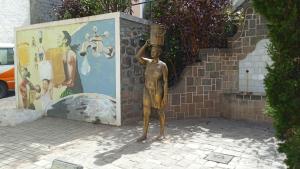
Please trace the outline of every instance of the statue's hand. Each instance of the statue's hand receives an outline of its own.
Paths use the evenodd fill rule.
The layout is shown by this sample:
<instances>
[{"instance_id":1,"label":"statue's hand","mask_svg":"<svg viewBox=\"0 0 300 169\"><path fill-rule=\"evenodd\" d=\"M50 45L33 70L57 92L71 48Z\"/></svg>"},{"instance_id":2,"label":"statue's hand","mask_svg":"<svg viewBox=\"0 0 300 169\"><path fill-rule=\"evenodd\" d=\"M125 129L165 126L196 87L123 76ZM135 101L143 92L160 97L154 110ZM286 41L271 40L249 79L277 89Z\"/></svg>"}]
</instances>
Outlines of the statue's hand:
<instances>
[{"instance_id":1,"label":"statue's hand","mask_svg":"<svg viewBox=\"0 0 300 169\"><path fill-rule=\"evenodd\" d=\"M165 107L167 104L167 96L164 96L164 97L161 103L161 108L165 108Z\"/></svg>"},{"instance_id":2,"label":"statue's hand","mask_svg":"<svg viewBox=\"0 0 300 169\"><path fill-rule=\"evenodd\" d=\"M148 39L145 44L146 47L150 47L151 46L150 39Z\"/></svg>"}]
</instances>

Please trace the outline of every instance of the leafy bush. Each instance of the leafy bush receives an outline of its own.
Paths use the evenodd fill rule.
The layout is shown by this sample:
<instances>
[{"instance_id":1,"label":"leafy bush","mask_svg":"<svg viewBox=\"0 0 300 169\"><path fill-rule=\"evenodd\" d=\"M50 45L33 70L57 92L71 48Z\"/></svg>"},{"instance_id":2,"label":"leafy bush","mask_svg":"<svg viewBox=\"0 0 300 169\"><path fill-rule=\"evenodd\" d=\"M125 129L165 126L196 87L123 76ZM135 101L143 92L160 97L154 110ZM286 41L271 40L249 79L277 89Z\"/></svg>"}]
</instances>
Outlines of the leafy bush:
<instances>
[{"instance_id":1,"label":"leafy bush","mask_svg":"<svg viewBox=\"0 0 300 169\"><path fill-rule=\"evenodd\" d=\"M166 0L155 0L145 6L145 12L144 17L153 21L154 22L159 23L167 27L164 52L161 59L167 63L169 70L169 77L170 85L175 83L185 66L201 59L198 55L201 48L222 48L227 47L226 26L229 31L227 22L229 15L228 11L230 3L229 0L214 1L200 0L178 0L174 1Z\"/></svg>"},{"instance_id":2,"label":"leafy bush","mask_svg":"<svg viewBox=\"0 0 300 169\"><path fill-rule=\"evenodd\" d=\"M269 36L272 43L269 47L269 53L273 61L272 65L268 66L268 73L265 80L268 107L267 112L273 118L276 129L276 136L284 142L279 145L279 152L284 152L287 156L286 164L292 169L300 169L300 0L253 0L254 8L268 20Z\"/></svg>"},{"instance_id":3,"label":"leafy bush","mask_svg":"<svg viewBox=\"0 0 300 169\"><path fill-rule=\"evenodd\" d=\"M55 15L60 19L66 19L82 17L95 15L112 12L116 12L119 11L124 12L131 13L131 0L64 0L61 5L55 8L54 11Z\"/></svg>"}]
</instances>

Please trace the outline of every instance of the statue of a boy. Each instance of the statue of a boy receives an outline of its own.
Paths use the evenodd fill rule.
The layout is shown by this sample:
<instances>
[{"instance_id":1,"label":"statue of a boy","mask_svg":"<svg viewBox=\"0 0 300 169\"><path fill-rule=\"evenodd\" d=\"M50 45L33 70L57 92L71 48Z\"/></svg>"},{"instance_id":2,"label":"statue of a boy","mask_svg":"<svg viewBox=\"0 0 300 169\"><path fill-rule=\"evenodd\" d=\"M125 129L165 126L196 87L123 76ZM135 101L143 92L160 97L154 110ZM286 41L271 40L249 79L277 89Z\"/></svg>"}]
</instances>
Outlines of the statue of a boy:
<instances>
[{"instance_id":1,"label":"statue of a boy","mask_svg":"<svg viewBox=\"0 0 300 169\"><path fill-rule=\"evenodd\" d=\"M165 115L164 110L166 106L168 98L168 69L166 64L159 59L160 54L161 56L162 50L161 46L153 44L150 44L150 40L147 40L143 46L138 52L135 56L140 63L146 65L145 74L145 83L143 99L144 123L143 135L136 141L144 141L147 137L149 122L151 111L151 107L157 110L159 114L160 128L160 133L157 139L161 139L164 138L165 119ZM145 57L145 50L147 47L151 47L151 59Z\"/></svg>"}]
</instances>

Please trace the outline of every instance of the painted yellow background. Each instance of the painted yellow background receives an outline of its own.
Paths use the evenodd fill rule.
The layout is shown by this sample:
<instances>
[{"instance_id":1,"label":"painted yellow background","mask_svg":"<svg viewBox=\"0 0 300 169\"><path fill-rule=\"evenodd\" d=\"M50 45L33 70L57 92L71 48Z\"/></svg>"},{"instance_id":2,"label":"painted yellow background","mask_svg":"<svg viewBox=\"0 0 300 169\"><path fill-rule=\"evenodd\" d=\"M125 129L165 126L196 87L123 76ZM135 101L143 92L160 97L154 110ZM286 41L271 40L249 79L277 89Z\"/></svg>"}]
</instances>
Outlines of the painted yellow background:
<instances>
[{"instance_id":1,"label":"painted yellow background","mask_svg":"<svg viewBox=\"0 0 300 169\"><path fill-rule=\"evenodd\" d=\"M46 54L48 49L59 48L58 40L62 35L62 31L68 31L71 36L78 30L82 28L86 23L80 23L78 24L73 24L61 26L50 27L39 29L27 30L17 31L16 35L17 35L16 43L17 57L17 62L16 60L17 65L22 65L22 67L26 67L29 71L31 75L29 79L32 84L42 86L42 82L39 78L39 73L36 68L35 59L35 47L32 46L32 41L34 37L35 43L38 44L38 38L39 32L42 32L43 38L43 42L42 44ZM64 91L66 87L53 87L53 100L60 100L60 94ZM17 73L17 90L19 90L19 85L21 81L21 75L19 70ZM35 100L34 103L36 109L41 110L41 104L39 100ZM18 103L19 107L23 107L20 92L17 92L19 95Z\"/></svg>"}]
</instances>

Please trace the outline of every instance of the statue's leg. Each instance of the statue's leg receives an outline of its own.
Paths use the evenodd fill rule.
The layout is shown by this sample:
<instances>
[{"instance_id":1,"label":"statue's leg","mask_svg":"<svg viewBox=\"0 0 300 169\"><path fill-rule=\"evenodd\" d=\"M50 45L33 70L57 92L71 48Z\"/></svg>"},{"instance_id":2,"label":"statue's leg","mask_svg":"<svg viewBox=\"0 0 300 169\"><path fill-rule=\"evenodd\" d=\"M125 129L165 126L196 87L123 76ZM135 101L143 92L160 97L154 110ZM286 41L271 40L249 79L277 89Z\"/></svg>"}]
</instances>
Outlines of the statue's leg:
<instances>
[{"instance_id":1,"label":"statue's leg","mask_svg":"<svg viewBox=\"0 0 300 169\"><path fill-rule=\"evenodd\" d=\"M149 106L145 106L144 104L144 122L143 131L143 135L139 138L136 140L139 142L144 140L147 139L147 136L149 125L150 116L151 112L151 107Z\"/></svg>"},{"instance_id":2,"label":"statue's leg","mask_svg":"<svg viewBox=\"0 0 300 169\"><path fill-rule=\"evenodd\" d=\"M163 139L165 136L165 114L163 109L159 109L158 111L159 115L160 127L160 133L158 137L156 138L159 139Z\"/></svg>"}]
</instances>

